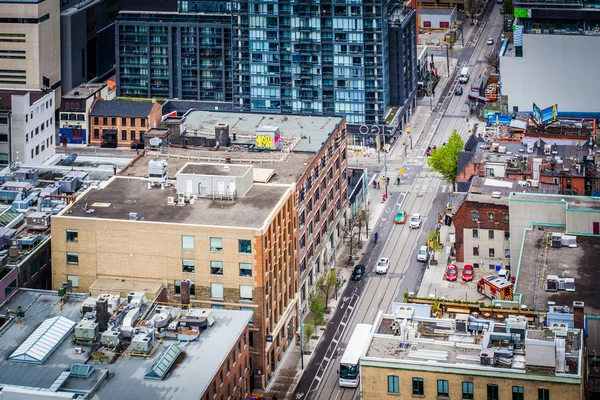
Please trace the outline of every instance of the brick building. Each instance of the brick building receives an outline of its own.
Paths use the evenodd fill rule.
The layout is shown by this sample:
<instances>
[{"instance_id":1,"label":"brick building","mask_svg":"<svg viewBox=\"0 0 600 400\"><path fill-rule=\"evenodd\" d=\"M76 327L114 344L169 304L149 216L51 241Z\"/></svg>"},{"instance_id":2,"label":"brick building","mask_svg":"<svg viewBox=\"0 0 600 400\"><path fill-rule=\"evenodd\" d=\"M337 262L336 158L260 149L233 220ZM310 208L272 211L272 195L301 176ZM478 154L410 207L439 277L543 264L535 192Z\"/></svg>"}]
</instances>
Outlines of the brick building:
<instances>
[{"instance_id":1,"label":"brick building","mask_svg":"<svg viewBox=\"0 0 600 400\"><path fill-rule=\"evenodd\" d=\"M145 133L153 127L158 127L162 116L161 111L162 105L154 100L152 102L112 100L114 101L97 101L94 105L90 114L90 130L91 132L90 145L111 148L121 147L142 148L144 142L143 138Z\"/></svg>"},{"instance_id":2,"label":"brick building","mask_svg":"<svg viewBox=\"0 0 600 400\"><path fill-rule=\"evenodd\" d=\"M195 306L254 311L248 338L254 387L264 387L277 367L282 354L295 334L298 280L294 251L296 222L294 184L253 184L253 167L249 165L196 164L188 163L175 175L176 182L164 188L151 188L152 181L159 186L165 182L163 178L135 178L113 177L103 189L89 189L74 203L53 218L52 256L55 261L53 267L53 288L58 288L67 280L72 281L75 292L88 292L93 283L103 279L158 282L168 289L170 301L187 303L188 291L191 304Z\"/></svg>"}]
</instances>

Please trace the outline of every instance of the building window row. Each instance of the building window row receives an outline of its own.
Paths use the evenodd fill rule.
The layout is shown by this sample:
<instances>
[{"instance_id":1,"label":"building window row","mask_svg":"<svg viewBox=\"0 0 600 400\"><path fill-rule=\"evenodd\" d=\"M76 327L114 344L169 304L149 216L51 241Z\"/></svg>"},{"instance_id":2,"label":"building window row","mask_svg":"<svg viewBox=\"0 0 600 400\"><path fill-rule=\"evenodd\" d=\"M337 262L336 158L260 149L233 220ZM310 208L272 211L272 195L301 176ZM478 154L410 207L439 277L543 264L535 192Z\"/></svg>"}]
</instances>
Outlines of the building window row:
<instances>
[{"instance_id":1,"label":"building window row","mask_svg":"<svg viewBox=\"0 0 600 400\"><path fill-rule=\"evenodd\" d=\"M438 379L437 382L437 398L450 398L449 380ZM399 376L393 375L388 375L388 386L387 390L388 394L400 394L400 383ZM425 396L424 379L416 377L412 379L412 396ZM462 394L460 398L463 400L474 400L474 382L462 382ZM487 384L486 389L486 400L499 400L499 388L497 384ZM524 386L512 386L512 400L524 400ZM538 388L538 400L550 400L550 396L549 389L545 388Z\"/></svg>"},{"instance_id":2,"label":"building window row","mask_svg":"<svg viewBox=\"0 0 600 400\"><path fill-rule=\"evenodd\" d=\"M224 283L214 283L214 282L210 284L211 294L210 296L212 300L224 301ZM239 285L239 297L241 301L252 302L253 300L253 285ZM180 281L175 281L176 285ZM175 293L178 294L176 289Z\"/></svg>"}]
</instances>

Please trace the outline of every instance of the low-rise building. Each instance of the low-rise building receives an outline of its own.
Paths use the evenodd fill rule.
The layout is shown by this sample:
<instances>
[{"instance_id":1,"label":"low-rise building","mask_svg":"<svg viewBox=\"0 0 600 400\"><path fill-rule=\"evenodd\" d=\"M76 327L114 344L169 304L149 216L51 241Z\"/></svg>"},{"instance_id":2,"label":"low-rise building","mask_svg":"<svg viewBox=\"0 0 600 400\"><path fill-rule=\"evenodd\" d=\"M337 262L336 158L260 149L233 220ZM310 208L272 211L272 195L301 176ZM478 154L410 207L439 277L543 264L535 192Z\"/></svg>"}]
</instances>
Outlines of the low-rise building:
<instances>
[{"instance_id":1,"label":"low-rise building","mask_svg":"<svg viewBox=\"0 0 600 400\"><path fill-rule=\"evenodd\" d=\"M113 100L116 90L112 89L105 83L93 83L79 85L63 95L60 113L59 124L59 143L63 145L72 144L86 144L90 143L89 132L89 114L94 104L98 99L109 100Z\"/></svg>"},{"instance_id":2,"label":"low-rise building","mask_svg":"<svg viewBox=\"0 0 600 400\"><path fill-rule=\"evenodd\" d=\"M294 184L254 183L256 177L269 172L249 165L229 164L187 163L173 176L168 174L165 159L150 160L147 171L149 178L116 176L98 188L90 188L53 218L53 288L58 289L69 280L75 292L87 293L93 285L98 290L99 280L145 281L153 284L158 282L167 288L169 301L188 303L198 306L253 311L249 339L254 385L264 387L279 364L282 354L296 330L298 272L295 262L295 231L297 222Z\"/></svg>"},{"instance_id":3,"label":"low-rise building","mask_svg":"<svg viewBox=\"0 0 600 400\"><path fill-rule=\"evenodd\" d=\"M144 134L150 129L159 125L161 118L161 104L154 100L150 101L141 101L114 100L110 101L97 101L93 106L90 116L91 145L112 148L120 147L135 148L143 148L144 138Z\"/></svg>"},{"instance_id":4,"label":"low-rise building","mask_svg":"<svg viewBox=\"0 0 600 400\"><path fill-rule=\"evenodd\" d=\"M54 91L33 91L11 90L0 90L0 165L5 165L11 162L20 162L41 164L51 158L55 153L55 97Z\"/></svg>"},{"instance_id":5,"label":"low-rise building","mask_svg":"<svg viewBox=\"0 0 600 400\"><path fill-rule=\"evenodd\" d=\"M6 398L35 399L59 398L70 399L85 397L103 400L130 398L196 400L229 398L246 399L250 396L251 365L249 355L250 348L248 326L251 312L156 304L142 292L131 293L126 297L107 293L92 297L70 293L66 296L61 292L19 290L9 302L1 305L8 310L2 328L1 350L6 356L0 360L0 386ZM140 323L133 334L131 324Z\"/></svg>"},{"instance_id":6,"label":"low-rise building","mask_svg":"<svg viewBox=\"0 0 600 400\"><path fill-rule=\"evenodd\" d=\"M372 339L365 356L360 358L360 372L362 397L369 399L418 398L429 399L449 398L454 399L563 399L584 400L584 333L581 327L551 327L541 329L530 325L524 316L510 315L503 320L477 318L467 314L458 314L453 318L435 318L415 316L412 306L408 304L393 314L378 314L372 330Z\"/></svg>"}]
</instances>

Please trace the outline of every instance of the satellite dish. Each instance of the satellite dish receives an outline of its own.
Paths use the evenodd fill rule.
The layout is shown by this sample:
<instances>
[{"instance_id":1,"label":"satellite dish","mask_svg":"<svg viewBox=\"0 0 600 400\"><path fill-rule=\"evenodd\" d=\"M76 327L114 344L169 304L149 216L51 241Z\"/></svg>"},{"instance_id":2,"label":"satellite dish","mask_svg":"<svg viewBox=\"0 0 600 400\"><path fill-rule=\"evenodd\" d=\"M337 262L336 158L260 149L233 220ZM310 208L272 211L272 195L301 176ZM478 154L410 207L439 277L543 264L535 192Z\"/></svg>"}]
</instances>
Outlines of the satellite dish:
<instances>
[{"instance_id":1,"label":"satellite dish","mask_svg":"<svg viewBox=\"0 0 600 400\"><path fill-rule=\"evenodd\" d=\"M156 147L160 146L161 142L162 144L162 139L161 139L157 137L152 137L149 141L150 145Z\"/></svg>"}]
</instances>

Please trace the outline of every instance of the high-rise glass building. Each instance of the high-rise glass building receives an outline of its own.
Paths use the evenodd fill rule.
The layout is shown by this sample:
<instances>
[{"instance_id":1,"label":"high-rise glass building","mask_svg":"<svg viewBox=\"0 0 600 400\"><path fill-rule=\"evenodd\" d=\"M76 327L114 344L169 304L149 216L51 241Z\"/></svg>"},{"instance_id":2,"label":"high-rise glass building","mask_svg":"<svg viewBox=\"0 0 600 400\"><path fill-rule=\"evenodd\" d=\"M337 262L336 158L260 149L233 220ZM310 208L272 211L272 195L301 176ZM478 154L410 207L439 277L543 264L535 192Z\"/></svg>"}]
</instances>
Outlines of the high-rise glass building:
<instances>
[{"instance_id":1,"label":"high-rise glass building","mask_svg":"<svg viewBox=\"0 0 600 400\"><path fill-rule=\"evenodd\" d=\"M121 12L117 22L118 84L119 96L132 96L205 100L230 102L240 111L310 115L335 115L347 117L348 124L383 124L390 107L409 108L413 105L417 84L416 61L416 12L400 0L232 0L228 2L189 1L179 0L177 13L137 12Z\"/></svg>"}]
</instances>

